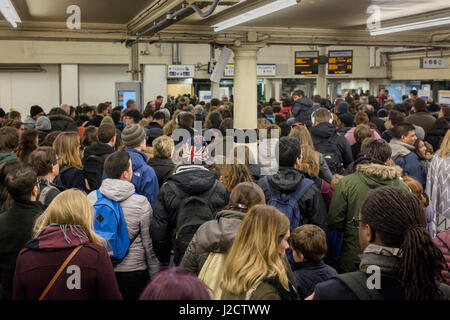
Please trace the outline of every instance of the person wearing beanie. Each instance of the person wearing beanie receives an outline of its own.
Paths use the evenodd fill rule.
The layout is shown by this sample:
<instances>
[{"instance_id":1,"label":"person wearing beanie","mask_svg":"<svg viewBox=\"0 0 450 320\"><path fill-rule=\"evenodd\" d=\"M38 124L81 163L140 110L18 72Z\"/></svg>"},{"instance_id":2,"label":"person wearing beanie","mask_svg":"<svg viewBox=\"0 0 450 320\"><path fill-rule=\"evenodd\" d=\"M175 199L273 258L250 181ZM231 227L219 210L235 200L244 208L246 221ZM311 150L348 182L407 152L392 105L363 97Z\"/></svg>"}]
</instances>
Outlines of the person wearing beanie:
<instances>
[{"instance_id":1,"label":"person wearing beanie","mask_svg":"<svg viewBox=\"0 0 450 320\"><path fill-rule=\"evenodd\" d=\"M337 115L339 115L343 114L348 113L348 110L349 106L347 102L342 102L338 104L337 109Z\"/></svg>"},{"instance_id":2,"label":"person wearing beanie","mask_svg":"<svg viewBox=\"0 0 450 320\"><path fill-rule=\"evenodd\" d=\"M30 108L30 115L28 116L27 117L24 122L24 130L27 130L36 128L36 123L37 119L45 114L43 110L40 106L36 105L35 105Z\"/></svg>"},{"instance_id":3,"label":"person wearing beanie","mask_svg":"<svg viewBox=\"0 0 450 320\"><path fill-rule=\"evenodd\" d=\"M147 197L152 207L154 207L159 190L158 180L154 169L147 164L148 157L145 155L144 151L146 147L146 134L144 128L137 124L133 124L123 129L121 136L125 147L124 150L128 152L132 162L133 176L131 182L135 187L137 193Z\"/></svg>"},{"instance_id":4,"label":"person wearing beanie","mask_svg":"<svg viewBox=\"0 0 450 320\"><path fill-rule=\"evenodd\" d=\"M37 131L38 129L39 135L39 146L41 146L45 138L51 130L51 123L48 117L44 116L40 116L36 121L35 127Z\"/></svg>"}]
</instances>

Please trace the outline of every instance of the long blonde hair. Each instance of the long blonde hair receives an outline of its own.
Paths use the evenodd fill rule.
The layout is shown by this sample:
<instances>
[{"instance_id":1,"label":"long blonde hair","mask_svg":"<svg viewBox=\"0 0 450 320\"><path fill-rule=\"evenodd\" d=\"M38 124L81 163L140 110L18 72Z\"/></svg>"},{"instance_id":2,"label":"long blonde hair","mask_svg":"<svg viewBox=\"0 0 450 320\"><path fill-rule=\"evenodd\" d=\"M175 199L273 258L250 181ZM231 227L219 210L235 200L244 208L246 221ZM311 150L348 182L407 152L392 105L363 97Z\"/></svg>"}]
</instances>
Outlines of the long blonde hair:
<instances>
[{"instance_id":1,"label":"long blonde hair","mask_svg":"<svg viewBox=\"0 0 450 320\"><path fill-rule=\"evenodd\" d=\"M437 152L437 154L439 157L444 159L450 156L450 130L447 130L446 134L441 144L440 148Z\"/></svg>"},{"instance_id":2,"label":"long blonde hair","mask_svg":"<svg viewBox=\"0 0 450 320\"><path fill-rule=\"evenodd\" d=\"M311 147L315 150L311 135L308 130L306 126L298 125L300 126L296 126L290 131L289 136L293 136L299 138L300 142L302 146L307 145Z\"/></svg>"},{"instance_id":3,"label":"long blonde hair","mask_svg":"<svg viewBox=\"0 0 450 320\"><path fill-rule=\"evenodd\" d=\"M68 166L72 166L78 169L82 170L83 167L79 150L80 142L80 138L77 132L61 132L57 137L53 143L53 147L58 155L60 168L63 168Z\"/></svg>"},{"instance_id":4,"label":"long blonde hair","mask_svg":"<svg viewBox=\"0 0 450 320\"><path fill-rule=\"evenodd\" d=\"M92 226L93 226L94 212L93 208L84 192L76 189L69 189L56 196L42 215L37 218L34 228L34 236L36 237L47 227L52 224L80 226L84 228L91 241L96 244L104 245L104 240L94 232Z\"/></svg>"},{"instance_id":5,"label":"long blonde hair","mask_svg":"<svg viewBox=\"0 0 450 320\"><path fill-rule=\"evenodd\" d=\"M289 230L289 222L288 218L274 207L263 205L254 205L246 215L240 227L236 237L224 263L224 272L222 284L222 289L226 290L236 295L240 295L250 289L266 277L276 277L284 288L289 291L289 284L286 270L278 249L280 242Z\"/></svg>"}]
</instances>

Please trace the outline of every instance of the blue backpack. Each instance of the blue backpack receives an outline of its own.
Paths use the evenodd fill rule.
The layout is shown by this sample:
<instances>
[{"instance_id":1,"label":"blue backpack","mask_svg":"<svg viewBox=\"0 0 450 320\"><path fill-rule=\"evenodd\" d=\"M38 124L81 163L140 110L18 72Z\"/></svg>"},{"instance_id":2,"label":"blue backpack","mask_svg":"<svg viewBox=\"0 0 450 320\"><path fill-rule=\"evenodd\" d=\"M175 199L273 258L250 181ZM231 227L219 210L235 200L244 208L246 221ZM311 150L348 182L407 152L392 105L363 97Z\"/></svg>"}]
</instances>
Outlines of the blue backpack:
<instances>
[{"instance_id":1,"label":"blue backpack","mask_svg":"<svg viewBox=\"0 0 450 320\"><path fill-rule=\"evenodd\" d=\"M299 199L307 192L314 183L314 181L310 179L304 178L295 191L289 194L284 194L275 189L271 187L267 176L265 176L264 181L270 193L270 198L267 204L275 207L287 216L290 222L290 227L291 231L296 228L302 225L302 218L300 210L298 203Z\"/></svg>"},{"instance_id":2,"label":"blue backpack","mask_svg":"<svg viewBox=\"0 0 450 320\"><path fill-rule=\"evenodd\" d=\"M103 195L98 189L97 192L97 200L93 207L95 211L94 224L94 231L104 239L107 241L107 250L112 262L114 266L118 265L126 256L129 248L140 233L139 231L132 241L129 238L126 221L125 221L121 207L119 202L112 200Z\"/></svg>"}]
</instances>

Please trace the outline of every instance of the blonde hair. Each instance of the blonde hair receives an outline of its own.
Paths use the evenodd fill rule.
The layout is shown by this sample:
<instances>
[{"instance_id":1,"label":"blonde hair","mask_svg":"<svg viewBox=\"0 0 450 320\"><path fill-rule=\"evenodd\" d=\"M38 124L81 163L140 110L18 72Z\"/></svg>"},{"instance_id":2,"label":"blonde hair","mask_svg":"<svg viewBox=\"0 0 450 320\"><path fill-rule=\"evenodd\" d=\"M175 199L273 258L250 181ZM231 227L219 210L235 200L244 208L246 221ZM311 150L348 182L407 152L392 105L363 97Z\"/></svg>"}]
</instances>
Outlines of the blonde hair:
<instances>
[{"instance_id":1,"label":"blonde hair","mask_svg":"<svg viewBox=\"0 0 450 320\"><path fill-rule=\"evenodd\" d=\"M311 135L306 126L305 126L299 125L301 126L296 126L290 131L289 136L293 136L299 138L301 145L302 146L307 145L311 147L315 150Z\"/></svg>"},{"instance_id":2,"label":"blonde hair","mask_svg":"<svg viewBox=\"0 0 450 320\"><path fill-rule=\"evenodd\" d=\"M56 196L42 215L37 218L34 228L34 237L36 237L47 227L52 224L80 226L84 228L90 240L95 244L104 245L105 241L98 235L94 232L92 227L94 216L94 212L93 208L84 192L76 189L69 189Z\"/></svg>"},{"instance_id":3,"label":"blonde hair","mask_svg":"<svg viewBox=\"0 0 450 320\"><path fill-rule=\"evenodd\" d=\"M306 173L311 176L318 176L320 171L320 153L314 150L311 146L307 145L302 145L301 149L302 155L302 160L300 164L297 168L299 170Z\"/></svg>"},{"instance_id":4,"label":"blonde hair","mask_svg":"<svg viewBox=\"0 0 450 320\"><path fill-rule=\"evenodd\" d=\"M440 148L437 152L437 155L441 158L447 158L450 154L450 130L447 130L446 134L441 144Z\"/></svg>"},{"instance_id":5,"label":"blonde hair","mask_svg":"<svg viewBox=\"0 0 450 320\"><path fill-rule=\"evenodd\" d=\"M80 144L80 138L77 132L61 132L57 137L53 143L53 147L58 155L60 168L72 166L78 169L82 170L83 166L82 165L80 154L78 147Z\"/></svg>"},{"instance_id":6,"label":"blonde hair","mask_svg":"<svg viewBox=\"0 0 450 320\"><path fill-rule=\"evenodd\" d=\"M159 158L171 158L174 148L174 141L169 137L165 135L164 135L155 139L152 144L154 157Z\"/></svg>"},{"instance_id":7,"label":"blonde hair","mask_svg":"<svg viewBox=\"0 0 450 320\"><path fill-rule=\"evenodd\" d=\"M111 116L108 115L108 116L103 117L102 121L101 122L100 126L106 124L110 124L114 125L115 128L115 124L114 121Z\"/></svg>"},{"instance_id":8,"label":"blonde hair","mask_svg":"<svg viewBox=\"0 0 450 320\"><path fill-rule=\"evenodd\" d=\"M282 258L279 253L279 244L289 230L289 222L288 218L274 207L263 205L254 205L246 215L240 227L224 263L224 269L223 279L221 287L235 295L239 295L249 290L266 277L276 277L284 288L289 291L289 283L285 267Z\"/></svg>"}]
</instances>

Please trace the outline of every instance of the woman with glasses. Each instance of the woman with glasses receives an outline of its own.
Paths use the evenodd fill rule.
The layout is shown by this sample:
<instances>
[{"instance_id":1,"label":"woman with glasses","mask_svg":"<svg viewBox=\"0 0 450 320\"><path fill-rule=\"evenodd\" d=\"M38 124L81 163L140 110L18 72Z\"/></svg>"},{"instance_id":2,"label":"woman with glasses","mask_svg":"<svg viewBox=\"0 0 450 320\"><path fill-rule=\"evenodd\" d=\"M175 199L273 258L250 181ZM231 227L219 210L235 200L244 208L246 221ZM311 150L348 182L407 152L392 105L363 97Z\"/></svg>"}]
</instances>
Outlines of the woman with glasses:
<instances>
[{"instance_id":1,"label":"woman with glasses","mask_svg":"<svg viewBox=\"0 0 450 320\"><path fill-rule=\"evenodd\" d=\"M426 228L426 219L422 205L419 200L410 192L401 188L392 186L384 186L369 192L366 199L362 205L359 215L352 220L354 228L358 230L360 247L363 251L358 271L339 275L325 282L319 284L315 287L314 300L448 300L450 296L450 286L437 282L442 280L440 275L441 271L446 269L445 261L442 253L433 242Z\"/></svg>"}]
</instances>

